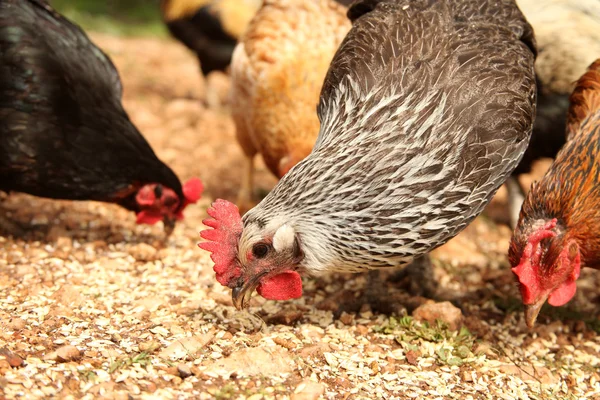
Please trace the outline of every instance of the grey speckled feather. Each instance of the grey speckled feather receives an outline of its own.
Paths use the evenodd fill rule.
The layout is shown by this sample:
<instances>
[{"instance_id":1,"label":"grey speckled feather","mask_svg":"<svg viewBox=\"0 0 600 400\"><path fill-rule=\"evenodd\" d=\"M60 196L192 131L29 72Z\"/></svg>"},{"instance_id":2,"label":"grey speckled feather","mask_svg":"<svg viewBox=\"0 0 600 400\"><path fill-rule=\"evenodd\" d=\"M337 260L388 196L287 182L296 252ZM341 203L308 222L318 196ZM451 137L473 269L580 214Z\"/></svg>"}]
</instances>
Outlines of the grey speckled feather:
<instances>
[{"instance_id":1,"label":"grey speckled feather","mask_svg":"<svg viewBox=\"0 0 600 400\"><path fill-rule=\"evenodd\" d=\"M535 43L532 30L512 0L400 0L360 1L350 9L349 16L354 19L353 26L333 60L323 86L318 112L321 122L319 137L312 153L288 173L262 202L244 216L244 230L240 243L240 252L250 244L271 235L284 224L293 227L299 238L304 256L302 267L312 273L335 270L354 271L366 268L400 266L444 243L458 233L478 215L520 160L529 142L535 111L536 86L534 73Z\"/></svg>"}]
</instances>

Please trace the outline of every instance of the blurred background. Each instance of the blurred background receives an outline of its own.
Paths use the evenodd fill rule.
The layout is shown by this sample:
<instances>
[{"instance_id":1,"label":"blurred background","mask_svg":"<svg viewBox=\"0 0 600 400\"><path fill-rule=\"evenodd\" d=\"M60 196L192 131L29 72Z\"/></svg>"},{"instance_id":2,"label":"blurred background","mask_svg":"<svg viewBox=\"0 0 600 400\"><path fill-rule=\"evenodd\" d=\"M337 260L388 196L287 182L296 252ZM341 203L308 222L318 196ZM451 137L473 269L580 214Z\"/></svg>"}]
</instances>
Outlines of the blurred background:
<instances>
[{"instance_id":1,"label":"blurred background","mask_svg":"<svg viewBox=\"0 0 600 400\"><path fill-rule=\"evenodd\" d=\"M51 5L64 15L87 30L116 35L139 36L155 36L168 37L168 31L162 22L159 10L159 0L106 0L102 1L94 0L49 0Z\"/></svg>"}]
</instances>

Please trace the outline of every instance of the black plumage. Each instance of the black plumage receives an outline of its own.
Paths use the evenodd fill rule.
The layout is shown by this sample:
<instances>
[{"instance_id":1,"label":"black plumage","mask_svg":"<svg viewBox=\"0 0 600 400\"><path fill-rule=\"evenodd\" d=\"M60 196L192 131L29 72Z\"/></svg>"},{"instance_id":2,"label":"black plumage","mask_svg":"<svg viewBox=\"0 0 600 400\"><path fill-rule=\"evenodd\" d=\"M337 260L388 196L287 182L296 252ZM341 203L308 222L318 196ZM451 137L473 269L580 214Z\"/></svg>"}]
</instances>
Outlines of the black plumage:
<instances>
[{"instance_id":1,"label":"black plumage","mask_svg":"<svg viewBox=\"0 0 600 400\"><path fill-rule=\"evenodd\" d=\"M213 71L225 71L230 63L235 46L262 2L261 0L161 0L160 7L162 17L171 34L179 41L196 54L203 74L207 75Z\"/></svg>"},{"instance_id":2,"label":"black plumage","mask_svg":"<svg viewBox=\"0 0 600 400\"><path fill-rule=\"evenodd\" d=\"M243 35L250 21L262 4L263 0L161 0L160 6L162 17L171 34L175 38L196 54L199 61L202 73L206 75L213 71L225 71L230 64L233 52L237 43ZM341 4L347 7L354 0L335 0ZM266 2L277 3L277 1L265 0Z\"/></svg>"},{"instance_id":3,"label":"black plumage","mask_svg":"<svg viewBox=\"0 0 600 400\"><path fill-rule=\"evenodd\" d=\"M166 9L176 2L172 0L164 0L161 5L166 26L172 35L197 55L203 75L206 75L215 70L224 71L230 63L233 51L237 43L238 38L226 30L218 15L212 10L213 4L207 2L195 9L190 10L189 14L180 15L175 18L169 17Z\"/></svg>"},{"instance_id":4,"label":"black plumage","mask_svg":"<svg viewBox=\"0 0 600 400\"><path fill-rule=\"evenodd\" d=\"M184 198L180 181L171 169L159 160L148 143L132 123L121 104L122 88L118 74L110 59L94 45L83 31L51 8L46 2L39 0L1 0L0 5L0 190L23 192L47 198L114 202L134 211L140 210L134 195L144 184L155 183L172 189L180 199Z\"/></svg>"},{"instance_id":5,"label":"black plumage","mask_svg":"<svg viewBox=\"0 0 600 400\"><path fill-rule=\"evenodd\" d=\"M513 171L513 175L517 175L530 172L533 163L542 158L554 158L558 152L566 142L566 117L569 105L569 94L565 93L554 93L544 88L538 80L538 87L537 110L532 135L529 146L517 168Z\"/></svg>"}]
</instances>

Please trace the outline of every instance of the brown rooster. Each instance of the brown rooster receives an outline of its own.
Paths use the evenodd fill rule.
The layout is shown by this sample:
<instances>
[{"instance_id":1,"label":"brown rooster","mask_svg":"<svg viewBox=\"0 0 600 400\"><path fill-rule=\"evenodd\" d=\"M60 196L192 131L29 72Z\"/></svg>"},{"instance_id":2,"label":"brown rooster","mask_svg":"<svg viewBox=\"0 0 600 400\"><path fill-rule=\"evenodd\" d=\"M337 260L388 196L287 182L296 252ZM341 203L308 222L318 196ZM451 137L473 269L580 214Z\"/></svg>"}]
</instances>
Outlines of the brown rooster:
<instances>
[{"instance_id":1,"label":"brown rooster","mask_svg":"<svg viewBox=\"0 0 600 400\"><path fill-rule=\"evenodd\" d=\"M538 86L537 111L530 144L521 161L506 184L509 191L510 225L513 230L516 226L521 208L526 193L518 182L518 175L529 173L534 162L542 158L554 158L566 141L566 117L569 106L569 97L577 80L600 53L600 2L596 0L517 0L517 4L534 29L539 51L535 66Z\"/></svg>"},{"instance_id":2,"label":"brown rooster","mask_svg":"<svg viewBox=\"0 0 600 400\"><path fill-rule=\"evenodd\" d=\"M553 306L561 306L571 300L576 291L576 283L582 266L600 269L600 175L600 59L598 59L580 79L571 97L567 123L567 142L558 154L553 164L541 181L533 185L523 205L517 226L512 237L509 254L513 272L517 275L524 305L527 326L532 327L542 306L546 301Z\"/></svg>"},{"instance_id":3,"label":"brown rooster","mask_svg":"<svg viewBox=\"0 0 600 400\"><path fill-rule=\"evenodd\" d=\"M291 168L310 153L319 131L319 122L316 112L321 86L334 53L351 26L345 14L346 8L332 0L266 0L253 19L234 53L232 61L232 81L231 102L238 140L247 158L238 203L243 209L249 208L252 193L253 161L256 154L260 153L271 172L280 178Z\"/></svg>"}]
</instances>

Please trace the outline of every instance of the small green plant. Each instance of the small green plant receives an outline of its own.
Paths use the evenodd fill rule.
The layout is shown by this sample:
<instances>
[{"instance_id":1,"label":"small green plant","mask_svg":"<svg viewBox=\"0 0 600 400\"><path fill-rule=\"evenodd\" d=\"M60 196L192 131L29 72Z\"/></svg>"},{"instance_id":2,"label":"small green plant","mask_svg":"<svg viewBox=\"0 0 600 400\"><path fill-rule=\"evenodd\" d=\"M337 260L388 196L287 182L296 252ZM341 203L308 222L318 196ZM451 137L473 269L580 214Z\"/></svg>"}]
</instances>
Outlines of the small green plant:
<instances>
[{"instance_id":1,"label":"small green plant","mask_svg":"<svg viewBox=\"0 0 600 400\"><path fill-rule=\"evenodd\" d=\"M217 392L213 393L214 396L216 400L225 400L235 398L237 393L237 389L235 385L228 383L218 390Z\"/></svg>"},{"instance_id":2,"label":"small green plant","mask_svg":"<svg viewBox=\"0 0 600 400\"><path fill-rule=\"evenodd\" d=\"M391 317L386 324L373 329L377 332L394 335L397 342L407 350L418 351L418 341L424 341L438 343L444 343L444 345L436 351L436 358L439 363L449 365L460 365L464 363L466 359L472 355L472 349L476 339L465 326L458 331L451 331L445 323L437 319L435 324L431 325L427 322L418 323L408 316L404 316L400 318Z\"/></svg>"},{"instance_id":3,"label":"small green plant","mask_svg":"<svg viewBox=\"0 0 600 400\"><path fill-rule=\"evenodd\" d=\"M97 375L94 370L88 369L84 369L82 370L78 370L78 373L81 380L88 382L95 382L97 379Z\"/></svg>"},{"instance_id":4,"label":"small green plant","mask_svg":"<svg viewBox=\"0 0 600 400\"><path fill-rule=\"evenodd\" d=\"M122 368L130 366L134 364L138 364L142 367L146 368L145 367L151 364L151 360L149 352L144 351L132 357L124 357L117 360L112 363L109 368L109 373L112 373Z\"/></svg>"},{"instance_id":5,"label":"small green plant","mask_svg":"<svg viewBox=\"0 0 600 400\"><path fill-rule=\"evenodd\" d=\"M255 386L250 389L241 386L234 383L228 383L219 388L209 389L208 392L217 400L224 400L242 398L250 398L269 399L274 397L278 399L281 394L283 396L289 392L287 387L283 384L275 384L274 386L269 377L259 377L258 380L254 380Z\"/></svg>"}]
</instances>

